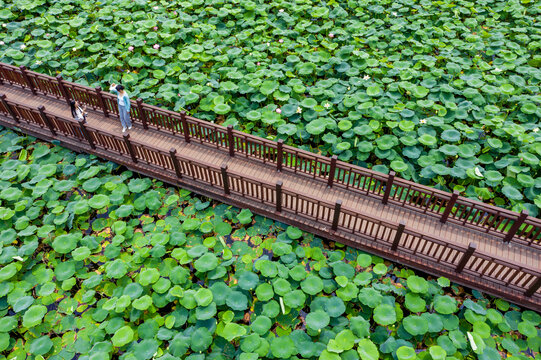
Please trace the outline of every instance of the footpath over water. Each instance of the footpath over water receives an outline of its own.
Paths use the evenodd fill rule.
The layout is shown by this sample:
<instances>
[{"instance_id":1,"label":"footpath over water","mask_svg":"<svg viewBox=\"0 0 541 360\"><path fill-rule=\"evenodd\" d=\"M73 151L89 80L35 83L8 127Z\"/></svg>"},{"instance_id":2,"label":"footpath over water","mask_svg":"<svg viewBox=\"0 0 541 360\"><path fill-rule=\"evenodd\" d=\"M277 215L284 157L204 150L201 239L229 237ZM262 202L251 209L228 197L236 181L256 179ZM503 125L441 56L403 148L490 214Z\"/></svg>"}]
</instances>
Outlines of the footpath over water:
<instances>
[{"instance_id":1,"label":"footpath over water","mask_svg":"<svg viewBox=\"0 0 541 360\"><path fill-rule=\"evenodd\" d=\"M76 151L91 153L123 165L138 172L213 198L298 227L306 231L364 250L438 276L445 276L458 283L504 298L541 312L541 220L485 204L401 179L393 173L386 175L291 147L187 116L145 104L140 101L132 101L131 115L134 126L127 135L121 132L115 96L102 91L12 66L0 63L0 124L48 141L57 140L61 145ZM86 124L72 119L68 103L71 98L89 106L89 114Z\"/></svg>"}]
</instances>

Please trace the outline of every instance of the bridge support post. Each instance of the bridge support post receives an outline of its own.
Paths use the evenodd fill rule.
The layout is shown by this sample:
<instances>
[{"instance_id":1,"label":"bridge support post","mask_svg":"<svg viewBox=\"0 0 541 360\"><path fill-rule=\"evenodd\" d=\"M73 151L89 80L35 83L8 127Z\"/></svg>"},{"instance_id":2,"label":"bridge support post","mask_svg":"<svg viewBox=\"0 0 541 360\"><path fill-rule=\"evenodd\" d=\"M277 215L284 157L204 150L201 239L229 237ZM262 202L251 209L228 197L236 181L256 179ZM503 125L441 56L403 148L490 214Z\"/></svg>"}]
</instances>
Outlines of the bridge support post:
<instances>
[{"instance_id":1,"label":"bridge support post","mask_svg":"<svg viewBox=\"0 0 541 360\"><path fill-rule=\"evenodd\" d=\"M173 165L176 175L178 178L182 178L182 174L180 169L180 165L177 157L176 156L177 151L175 148L171 148L169 152L172 160Z\"/></svg>"},{"instance_id":2,"label":"bridge support post","mask_svg":"<svg viewBox=\"0 0 541 360\"><path fill-rule=\"evenodd\" d=\"M5 94L1 94L0 96L0 100L5 108L6 108L8 112L14 120L18 123L20 122L15 112L11 106L7 103Z\"/></svg>"},{"instance_id":3,"label":"bridge support post","mask_svg":"<svg viewBox=\"0 0 541 360\"><path fill-rule=\"evenodd\" d=\"M64 85L62 74L61 76L60 74L56 76L56 78L60 91L62 94L62 95L66 101L67 104L70 105L70 97L68 92Z\"/></svg>"},{"instance_id":4,"label":"bridge support post","mask_svg":"<svg viewBox=\"0 0 541 360\"><path fill-rule=\"evenodd\" d=\"M442 223L445 223L447 220L458 198L459 194L460 193L456 190L454 190L452 195L445 209L443 214L440 219L441 224Z\"/></svg>"},{"instance_id":5,"label":"bridge support post","mask_svg":"<svg viewBox=\"0 0 541 360\"><path fill-rule=\"evenodd\" d=\"M35 95L37 94L34 86L29 76L28 75L26 67L23 65L22 64L19 68L24 79L27 84L28 87L31 91L33 95Z\"/></svg>"},{"instance_id":6,"label":"bridge support post","mask_svg":"<svg viewBox=\"0 0 541 360\"><path fill-rule=\"evenodd\" d=\"M139 162L137 160L133 146L130 140L130 136L129 134L125 134L124 133L123 138L125 142L129 153L133 162L135 163Z\"/></svg>"},{"instance_id":7,"label":"bridge support post","mask_svg":"<svg viewBox=\"0 0 541 360\"><path fill-rule=\"evenodd\" d=\"M541 276L539 276L533 284L528 288L524 294L527 297L531 297L541 286Z\"/></svg>"},{"instance_id":8,"label":"bridge support post","mask_svg":"<svg viewBox=\"0 0 541 360\"><path fill-rule=\"evenodd\" d=\"M190 137L187 120L186 119L186 113L185 111L181 111L180 116L181 114L181 122L183 130L184 138L184 139L186 143L190 143Z\"/></svg>"},{"instance_id":9,"label":"bridge support post","mask_svg":"<svg viewBox=\"0 0 541 360\"><path fill-rule=\"evenodd\" d=\"M96 95L98 99L98 101L105 117L109 117L109 114L104 98L103 99L102 88L99 86L98 85L95 89Z\"/></svg>"},{"instance_id":10,"label":"bridge support post","mask_svg":"<svg viewBox=\"0 0 541 360\"><path fill-rule=\"evenodd\" d=\"M280 138L277 142L277 155L276 159L277 165L277 171L282 171L283 155L283 144L285 142L281 139Z\"/></svg>"},{"instance_id":11,"label":"bridge support post","mask_svg":"<svg viewBox=\"0 0 541 360\"><path fill-rule=\"evenodd\" d=\"M404 231L406 225L405 221L400 221L400 222L396 231L396 232L391 248L392 251L396 251L398 247L400 240Z\"/></svg>"},{"instance_id":12,"label":"bridge support post","mask_svg":"<svg viewBox=\"0 0 541 360\"><path fill-rule=\"evenodd\" d=\"M280 179L276 184L276 212L281 212L282 210L282 187L283 183Z\"/></svg>"},{"instance_id":13,"label":"bridge support post","mask_svg":"<svg viewBox=\"0 0 541 360\"><path fill-rule=\"evenodd\" d=\"M235 151L233 131L233 127L232 125L228 125L227 128L228 143L229 149L229 154L232 158L235 154Z\"/></svg>"},{"instance_id":14,"label":"bridge support post","mask_svg":"<svg viewBox=\"0 0 541 360\"><path fill-rule=\"evenodd\" d=\"M42 105L41 104L38 108L41 117L44 122L47 126L51 132L53 136L56 136L57 134L53 125L48 116L46 115L45 111L45 107Z\"/></svg>"},{"instance_id":15,"label":"bridge support post","mask_svg":"<svg viewBox=\"0 0 541 360\"><path fill-rule=\"evenodd\" d=\"M509 243L513 238L517 232L528 216L529 214L527 210L523 210L519 215L519 216L515 221L511 228L508 232L503 240L504 243Z\"/></svg>"},{"instance_id":16,"label":"bridge support post","mask_svg":"<svg viewBox=\"0 0 541 360\"><path fill-rule=\"evenodd\" d=\"M143 108L143 101L140 97L136 100L137 104L138 114L142 122L144 130L148 130L148 127L147 118Z\"/></svg>"},{"instance_id":17,"label":"bridge support post","mask_svg":"<svg viewBox=\"0 0 541 360\"><path fill-rule=\"evenodd\" d=\"M390 171L385 187L385 190L384 195L382 199L382 203L385 204L389 203L388 202L388 199L390 195L391 190L394 180L394 178L396 174L394 171Z\"/></svg>"},{"instance_id":18,"label":"bridge support post","mask_svg":"<svg viewBox=\"0 0 541 360\"><path fill-rule=\"evenodd\" d=\"M225 164L224 163L221 167L221 171L223 183L223 186L225 194L229 195L230 193L229 182L227 172L227 165Z\"/></svg>"},{"instance_id":19,"label":"bridge support post","mask_svg":"<svg viewBox=\"0 0 541 360\"><path fill-rule=\"evenodd\" d=\"M85 125L86 124L86 120L83 119L82 121L79 121L79 125L82 133L85 138L89 144L92 149L96 149L96 147Z\"/></svg>"},{"instance_id":20,"label":"bridge support post","mask_svg":"<svg viewBox=\"0 0 541 360\"><path fill-rule=\"evenodd\" d=\"M474 243L470 243L467 250L463 255L459 262L456 269L455 268L455 272L460 273L461 273L463 269L475 251L477 247L478 246Z\"/></svg>"},{"instance_id":21,"label":"bridge support post","mask_svg":"<svg viewBox=\"0 0 541 360\"><path fill-rule=\"evenodd\" d=\"M337 229L340 213L341 210L342 200L338 199L339 200L336 200L334 209L333 220L331 228L334 231L338 230Z\"/></svg>"},{"instance_id":22,"label":"bridge support post","mask_svg":"<svg viewBox=\"0 0 541 360\"><path fill-rule=\"evenodd\" d=\"M328 176L327 186L330 187L332 187L334 180L336 170L337 156L335 155L334 154L331 158L330 168Z\"/></svg>"}]
</instances>

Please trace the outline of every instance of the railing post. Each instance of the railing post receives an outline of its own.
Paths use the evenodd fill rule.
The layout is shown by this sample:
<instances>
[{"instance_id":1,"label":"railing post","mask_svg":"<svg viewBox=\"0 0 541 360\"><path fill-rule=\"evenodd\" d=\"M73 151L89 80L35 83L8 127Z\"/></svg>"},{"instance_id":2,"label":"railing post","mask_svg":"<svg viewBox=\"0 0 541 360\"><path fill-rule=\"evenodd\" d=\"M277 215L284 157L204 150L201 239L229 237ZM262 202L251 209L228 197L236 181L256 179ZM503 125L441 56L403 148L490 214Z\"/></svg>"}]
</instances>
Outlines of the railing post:
<instances>
[{"instance_id":1,"label":"railing post","mask_svg":"<svg viewBox=\"0 0 541 360\"><path fill-rule=\"evenodd\" d=\"M22 64L19 68L25 81L27 84L33 95L35 95L37 94L33 84L29 76L28 75L26 67L23 65Z\"/></svg>"},{"instance_id":2,"label":"railing post","mask_svg":"<svg viewBox=\"0 0 541 360\"><path fill-rule=\"evenodd\" d=\"M517 232L528 216L529 214L527 210L523 210L519 215L519 216L515 221L511 228L508 232L503 240L504 243L509 243Z\"/></svg>"},{"instance_id":3,"label":"railing post","mask_svg":"<svg viewBox=\"0 0 541 360\"><path fill-rule=\"evenodd\" d=\"M61 93L66 101L67 104L70 105L70 97L68 92L64 85L62 75L58 74L56 77L57 82Z\"/></svg>"},{"instance_id":4,"label":"railing post","mask_svg":"<svg viewBox=\"0 0 541 360\"><path fill-rule=\"evenodd\" d=\"M175 148L171 148L169 152L171 157L174 168L176 175L178 178L182 178L182 174L180 169L180 165L177 157L176 156L177 151Z\"/></svg>"},{"instance_id":5,"label":"railing post","mask_svg":"<svg viewBox=\"0 0 541 360\"><path fill-rule=\"evenodd\" d=\"M385 204L387 204L388 200L396 173L394 171L390 171L385 187L385 190L384 195L382 199L382 203Z\"/></svg>"},{"instance_id":6,"label":"railing post","mask_svg":"<svg viewBox=\"0 0 541 360\"><path fill-rule=\"evenodd\" d=\"M45 113L45 107L42 105L41 104L38 108L41 117L44 122L47 126L51 132L53 136L56 136L57 134L55 130L53 125L48 117Z\"/></svg>"},{"instance_id":7,"label":"railing post","mask_svg":"<svg viewBox=\"0 0 541 360\"><path fill-rule=\"evenodd\" d=\"M336 154L335 156L334 154L331 158L330 170L329 170L327 186L330 187L332 187L334 180L336 168L337 158Z\"/></svg>"},{"instance_id":8,"label":"railing post","mask_svg":"<svg viewBox=\"0 0 541 360\"><path fill-rule=\"evenodd\" d=\"M460 193L456 190L454 191L453 191L452 195L448 203L440 220L441 223L445 223L447 220L458 198L459 194Z\"/></svg>"},{"instance_id":9,"label":"railing post","mask_svg":"<svg viewBox=\"0 0 541 360\"><path fill-rule=\"evenodd\" d=\"M89 144L92 149L96 149L96 147L91 137L86 128L85 123L86 125L86 120L82 119L84 120L78 121L83 135Z\"/></svg>"},{"instance_id":10,"label":"railing post","mask_svg":"<svg viewBox=\"0 0 541 360\"><path fill-rule=\"evenodd\" d=\"M227 170L227 165L225 164L224 163L221 167L221 171L223 183L224 190L225 194L229 195L230 193L229 183L228 179Z\"/></svg>"},{"instance_id":11,"label":"railing post","mask_svg":"<svg viewBox=\"0 0 541 360\"><path fill-rule=\"evenodd\" d=\"M228 125L227 128L227 132L229 147L229 154L232 158L234 156L235 152L234 142L233 131L233 127L232 125Z\"/></svg>"},{"instance_id":12,"label":"railing post","mask_svg":"<svg viewBox=\"0 0 541 360\"><path fill-rule=\"evenodd\" d=\"M456 269L455 268L455 272L460 273L461 273L463 269L475 251L477 247L478 246L474 243L470 243L467 250L463 255L459 262Z\"/></svg>"},{"instance_id":13,"label":"railing post","mask_svg":"<svg viewBox=\"0 0 541 360\"><path fill-rule=\"evenodd\" d=\"M184 136L185 141L186 143L190 143L190 137L187 120L186 119L186 113L185 111L181 111L180 116L181 114L181 120Z\"/></svg>"},{"instance_id":14,"label":"railing post","mask_svg":"<svg viewBox=\"0 0 541 360\"><path fill-rule=\"evenodd\" d=\"M3 105L7 110L13 119L18 123L20 122L15 112L9 104L7 103L5 94L1 94L0 97L0 99Z\"/></svg>"},{"instance_id":15,"label":"railing post","mask_svg":"<svg viewBox=\"0 0 541 360\"><path fill-rule=\"evenodd\" d=\"M541 276L539 276L533 284L528 288L524 294L527 297L531 297L541 286Z\"/></svg>"},{"instance_id":16,"label":"railing post","mask_svg":"<svg viewBox=\"0 0 541 360\"><path fill-rule=\"evenodd\" d=\"M95 89L96 94L98 99L98 101L101 107L105 117L109 117L108 109L107 109L105 101L103 97L102 90L103 89L99 86L98 85Z\"/></svg>"},{"instance_id":17,"label":"railing post","mask_svg":"<svg viewBox=\"0 0 541 360\"><path fill-rule=\"evenodd\" d=\"M277 159L276 157L277 165L277 171L282 171L283 155L283 142L285 142L281 139L280 138L277 142Z\"/></svg>"},{"instance_id":18,"label":"railing post","mask_svg":"<svg viewBox=\"0 0 541 360\"><path fill-rule=\"evenodd\" d=\"M129 134L125 134L124 133L123 138L127 146L129 154L130 154L131 158L134 163L137 163L137 159L135 155L135 150L134 152L133 146L130 140L129 141L130 136Z\"/></svg>"},{"instance_id":19,"label":"railing post","mask_svg":"<svg viewBox=\"0 0 541 360\"><path fill-rule=\"evenodd\" d=\"M404 231L406 225L405 221L400 221L399 225L396 231L396 232L391 248L392 251L396 251L398 247L400 240Z\"/></svg>"},{"instance_id":20,"label":"railing post","mask_svg":"<svg viewBox=\"0 0 541 360\"><path fill-rule=\"evenodd\" d=\"M338 230L337 229L339 218L342 202L342 200L338 199L340 200L336 200L334 209L333 220L331 228L334 231Z\"/></svg>"},{"instance_id":21,"label":"railing post","mask_svg":"<svg viewBox=\"0 0 541 360\"><path fill-rule=\"evenodd\" d=\"M283 182L280 180L278 180L276 184L276 212L281 212L282 210L282 188Z\"/></svg>"},{"instance_id":22,"label":"railing post","mask_svg":"<svg viewBox=\"0 0 541 360\"><path fill-rule=\"evenodd\" d=\"M136 101L137 103L138 113L141 119L143 125L143 129L148 130L148 127L147 118L143 108L143 100L140 98L139 97Z\"/></svg>"}]
</instances>

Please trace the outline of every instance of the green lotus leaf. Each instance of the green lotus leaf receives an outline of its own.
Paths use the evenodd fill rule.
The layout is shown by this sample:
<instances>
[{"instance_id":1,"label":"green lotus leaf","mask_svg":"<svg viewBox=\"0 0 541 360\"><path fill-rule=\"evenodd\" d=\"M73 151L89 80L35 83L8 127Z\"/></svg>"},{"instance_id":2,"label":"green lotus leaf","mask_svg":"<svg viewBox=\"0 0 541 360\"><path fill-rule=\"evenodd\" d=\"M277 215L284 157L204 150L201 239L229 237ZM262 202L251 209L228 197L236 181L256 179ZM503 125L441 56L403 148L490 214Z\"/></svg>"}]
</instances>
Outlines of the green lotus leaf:
<instances>
[{"instance_id":1,"label":"green lotus leaf","mask_svg":"<svg viewBox=\"0 0 541 360\"><path fill-rule=\"evenodd\" d=\"M123 326L116 331L111 339L114 346L119 347L121 347L128 344L133 340L134 336L134 332L131 328L130 326Z\"/></svg>"},{"instance_id":2,"label":"green lotus leaf","mask_svg":"<svg viewBox=\"0 0 541 360\"><path fill-rule=\"evenodd\" d=\"M13 277L18 271L17 267L14 262L9 264L0 269L0 283L1 283Z\"/></svg>"},{"instance_id":3,"label":"green lotus leaf","mask_svg":"<svg viewBox=\"0 0 541 360\"><path fill-rule=\"evenodd\" d=\"M382 88L376 85L371 85L373 86L369 86L366 90L366 92L369 96L374 97L379 96L382 92Z\"/></svg>"},{"instance_id":4,"label":"green lotus leaf","mask_svg":"<svg viewBox=\"0 0 541 360\"><path fill-rule=\"evenodd\" d=\"M231 107L229 105L225 104L219 104L214 107L214 112L221 115L224 115L230 112L231 111Z\"/></svg>"},{"instance_id":5,"label":"green lotus leaf","mask_svg":"<svg viewBox=\"0 0 541 360\"><path fill-rule=\"evenodd\" d=\"M238 291L231 291L226 300L226 304L232 309L236 311L240 311L244 310L248 308L248 298L242 293Z\"/></svg>"},{"instance_id":6,"label":"green lotus leaf","mask_svg":"<svg viewBox=\"0 0 541 360\"><path fill-rule=\"evenodd\" d=\"M321 330L326 327L329 323L330 322L330 318L328 314L324 311L320 310L316 310L316 311L310 313L306 315L306 326L311 329L314 330Z\"/></svg>"},{"instance_id":7,"label":"green lotus leaf","mask_svg":"<svg viewBox=\"0 0 541 360\"><path fill-rule=\"evenodd\" d=\"M216 256L212 253L207 253L203 255L200 258L194 262L194 266L197 271L204 272L208 272L215 269L218 265L218 260Z\"/></svg>"},{"instance_id":8,"label":"green lotus leaf","mask_svg":"<svg viewBox=\"0 0 541 360\"><path fill-rule=\"evenodd\" d=\"M53 346L53 343L49 337L45 335L38 338L32 341L30 344L29 352L32 354L37 356L44 355L50 351Z\"/></svg>"},{"instance_id":9,"label":"green lotus leaf","mask_svg":"<svg viewBox=\"0 0 541 360\"><path fill-rule=\"evenodd\" d=\"M284 336L276 337L272 339L270 346L270 350L273 356L277 358L284 359L289 358L297 353L297 350L295 344L289 336L285 335Z\"/></svg>"},{"instance_id":10,"label":"green lotus leaf","mask_svg":"<svg viewBox=\"0 0 541 360\"><path fill-rule=\"evenodd\" d=\"M434 308L438 313L443 314L453 314L457 309L457 303L455 299L449 296L445 295L436 295L434 298L434 303L433 301Z\"/></svg>"},{"instance_id":11,"label":"green lotus leaf","mask_svg":"<svg viewBox=\"0 0 541 360\"><path fill-rule=\"evenodd\" d=\"M295 240L299 239L302 235L302 231L301 230L297 228L292 226L288 226L288 227L286 230L286 232L289 238Z\"/></svg>"},{"instance_id":12,"label":"green lotus leaf","mask_svg":"<svg viewBox=\"0 0 541 360\"><path fill-rule=\"evenodd\" d=\"M259 282L259 277L255 273L248 271L243 271L238 277L238 284L240 288L246 290L250 290L255 289Z\"/></svg>"},{"instance_id":13,"label":"green lotus leaf","mask_svg":"<svg viewBox=\"0 0 541 360\"><path fill-rule=\"evenodd\" d=\"M285 294L283 300L285 305L291 308L298 309L302 309L305 303L306 297L302 291L300 290L294 290Z\"/></svg>"},{"instance_id":14,"label":"green lotus leaf","mask_svg":"<svg viewBox=\"0 0 541 360\"><path fill-rule=\"evenodd\" d=\"M132 305L135 309L143 311L148 309L152 304L153 302L151 297L147 295L143 295L142 297L135 299L132 303Z\"/></svg>"},{"instance_id":15,"label":"green lotus leaf","mask_svg":"<svg viewBox=\"0 0 541 360\"><path fill-rule=\"evenodd\" d=\"M388 304L380 304L374 309L374 313L373 317L376 322L381 325L389 325L393 324L397 321L397 317L396 312L394 307Z\"/></svg>"},{"instance_id":16,"label":"green lotus leaf","mask_svg":"<svg viewBox=\"0 0 541 360\"><path fill-rule=\"evenodd\" d=\"M410 315L403 319L403 325L405 330L412 335L416 336L417 335L423 335L428 332L428 323L426 319L420 316Z\"/></svg>"},{"instance_id":17,"label":"green lotus leaf","mask_svg":"<svg viewBox=\"0 0 541 360\"><path fill-rule=\"evenodd\" d=\"M228 340L229 342L233 340L246 334L246 329L240 325L231 322L224 325L223 329L217 334Z\"/></svg>"},{"instance_id":18,"label":"green lotus leaf","mask_svg":"<svg viewBox=\"0 0 541 360\"><path fill-rule=\"evenodd\" d=\"M252 331L262 336L268 332L272 326L272 322L268 317L261 315L260 315L250 324Z\"/></svg>"},{"instance_id":19,"label":"green lotus leaf","mask_svg":"<svg viewBox=\"0 0 541 360\"><path fill-rule=\"evenodd\" d=\"M237 216L237 218L241 224L248 224L252 222L253 213L248 209L243 209Z\"/></svg>"},{"instance_id":20,"label":"green lotus leaf","mask_svg":"<svg viewBox=\"0 0 541 360\"><path fill-rule=\"evenodd\" d=\"M99 195L95 195L89 200L88 201L88 205L93 208L96 209L101 209L109 205L110 201L108 196L101 194L97 194Z\"/></svg>"},{"instance_id":21,"label":"green lotus leaf","mask_svg":"<svg viewBox=\"0 0 541 360\"><path fill-rule=\"evenodd\" d=\"M53 249L57 252L61 254L65 254L69 253L74 250L77 246L78 241L77 239L77 235L73 233L60 235L56 237L52 244Z\"/></svg>"},{"instance_id":22,"label":"green lotus leaf","mask_svg":"<svg viewBox=\"0 0 541 360\"><path fill-rule=\"evenodd\" d=\"M323 289L323 281L318 277L314 275L308 275L305 280L304 279L301 283L301 287L303 291L307 294L311 295L315 295L322 291Z\"/></svg>"},{"instance_id":23,"label":"green lotus leaf","mask_svg":"<svg viewBox=\"0 0 541 360\"><path fill-rule=\"evenodd\" d=\"M371 340L367 339L362 339L358 342L357 347L357 351L361 359L362 360L375 360L379 359L379 353L378 349L374 343Z\"/></svg>"},{"instance_id":24,"label":"green lotus leaf","mask_svg":"<svg viewBox=\"0 0 541 360\"><path fill-rule=\"evenodd\" d=\"M522 200L523 198L523 194L518 190L514 187L510 185L506 185L501 188L502 193L510 199L515 200Z\"/></svg>"},{"instance_id":25,"label":"green lotus leaf","mask_svg":"<svg viewBox=\"0 0 541 360\"><path fill-rule=\"evenodd\" d=\"M422 98L428 95L429 91L430 90L422 86L414 86L411 91L413 95L417 98Z\"/></svg>"},{"instance_id":26,"label":"green lotus leaf","mask_svg":"<svg viewBox=\"0 0 541 360\"><path fill-rule=\"evenodd\" d=\"M437 143L437 139L433 136L425 133L418 138L418 141L422 144L428 146L432 146L436 144Z\"/></svg>"},{"instance_id":27,"label":"green lotus leaf","mask_svg":"<svg viewBox=\"0 0 541 360\"><path fill-rule=\"evenodd\" d=\"M23 316L23 321L22 323L24 327L29 328L33 327L41 323L43 318L47 312L47 308L42 305L33 305L27 309Z\"/></svg>"},{"instance_id":28,"label":"green lotus leaf","mask_svg":"<svg viewBox=\"0 0 541 360\"><path fill-rule=\"evenodd\" d=\"M399 360L413 360L418 358L414 349L408 346L400 346L396 351L396 355L398 359Z\"/></svg>"}]
</instances>

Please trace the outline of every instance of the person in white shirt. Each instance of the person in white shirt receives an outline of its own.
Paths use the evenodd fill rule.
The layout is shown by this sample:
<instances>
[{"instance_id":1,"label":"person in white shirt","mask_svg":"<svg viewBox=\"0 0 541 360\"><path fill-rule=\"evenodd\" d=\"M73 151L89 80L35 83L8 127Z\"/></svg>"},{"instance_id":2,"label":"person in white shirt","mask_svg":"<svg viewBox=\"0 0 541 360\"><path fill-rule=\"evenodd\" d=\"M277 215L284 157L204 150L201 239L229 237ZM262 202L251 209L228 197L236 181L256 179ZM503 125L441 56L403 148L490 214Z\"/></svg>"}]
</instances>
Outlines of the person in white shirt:
<instances>
[{"instance_id":1,"label":"person in white shirt","mask_svg":"<svg viewBox=\"0 0 541 360\"><path fill-rule=\"evenodd\" d=\"M129 97L127 93L122 85L112 84L110 88L110 91L117 94L117 96L119 111L120 120L123 128L122 132L126 132L126 129L131 129L132 125L130 117L130 101Z\"/></svg>"},{"instance_id":2,"label":"person in white shirt","mask_svg":"<svg viewBox=\"0 0 541 360\"><path fill-rule=\"evenodd\" d=\"M81 104L77 101L71 100L70 103L71 113L74 119L80 121L85 120L87 114L86 110L86 106L81 106Z\"/></svg>"}]
</instances>

